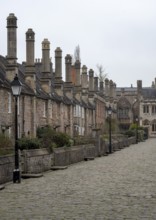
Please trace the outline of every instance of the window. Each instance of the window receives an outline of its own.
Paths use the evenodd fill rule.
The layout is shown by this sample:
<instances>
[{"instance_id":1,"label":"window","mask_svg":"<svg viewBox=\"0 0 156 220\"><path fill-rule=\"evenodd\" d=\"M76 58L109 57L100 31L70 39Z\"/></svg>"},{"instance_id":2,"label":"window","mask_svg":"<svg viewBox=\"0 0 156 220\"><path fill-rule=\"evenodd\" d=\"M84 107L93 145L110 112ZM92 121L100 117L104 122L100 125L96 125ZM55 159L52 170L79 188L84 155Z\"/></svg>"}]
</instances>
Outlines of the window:
<instances>
[{"instance_id":1,"label":"window","mask_svg":"<svg viewBox=\"0 0 156 220\"><path fill-rule=\"evenodd\" d=\"M43 117L46 117L46 102L44 102L43 105Z\"/></svg>"},{"instance_id":2,"label":"window","mask_svg":"<svg viewBox=\"0 0 156 220\"><path fill-rule=\"evenodd\" d=\"M84 108L82 106L82 118L84 118Z\"/></svg>"},{"instance_id":3,"label":"window","mask_svg":"<svg viewBox=\"0 0 156 220\"><path fill-rule=\"evenodd\" d=\"M124 119L129 118L129 109L127 108L120 109L122 108L118 109L118 118L120 118Z\"/></svg>"},{"instance_id":4,"label":"window","mask_svg":"<svg viewBox=\"0 0 156 220\"><path fill-rule=\"evenodd\" d=\"M76 106L74 106L74 117L76 117Z\"/></svg>"},{"instance_id":5,"label":"window","mask_svg":"<svg viewBox=\"0 0 156 220\"><path fill-rule=\"evenodd\" d=\"M11 113L11 109L12 99L11 93L8 93L8 113Z\"/></svg>"},{"instance_id":6,"label":"window","mask_svg":"<svg viewBox=\"0 0 156 220\"><path fill-rule=\"evenodd\" d=\"M52 118L52 103L50 103L50 110L49 108L50 114L50 118Z\"/></svg>"},{"instance_id":7,"label":"window","mask_svg":"<svg viewBox=\"0 0 156 220\"><path fill-rule=\"evenodd\" d=\"M148 105L144 105L143 108L143 113L149 113L149 106Z\"/></svg>"},{"instance_id":8,"label":"window","mask_svg":"<svg viewBox=\"0 0 156 220\"><path fill-rule=\"evenodd\" d=\"M152 132L156 132L156 122L152 124Z\"/></svg>"},{"instance_id":9,"label":"window","mask_svg":"<svg viewBox=\"0 0 156 220\"><path fill-rule=\"evenodd\" d=\"M152 105L152 114L156 114L156 105Z\"/></svg>"}]
</instances>

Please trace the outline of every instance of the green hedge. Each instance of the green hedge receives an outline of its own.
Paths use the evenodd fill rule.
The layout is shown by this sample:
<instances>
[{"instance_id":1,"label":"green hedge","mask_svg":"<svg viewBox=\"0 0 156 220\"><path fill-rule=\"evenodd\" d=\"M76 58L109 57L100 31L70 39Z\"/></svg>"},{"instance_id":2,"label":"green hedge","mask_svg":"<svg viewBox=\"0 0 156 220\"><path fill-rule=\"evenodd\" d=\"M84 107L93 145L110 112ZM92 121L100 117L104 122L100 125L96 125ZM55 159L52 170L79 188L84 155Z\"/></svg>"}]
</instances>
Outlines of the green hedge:
<instances>
[{"instance_id":1,"label":"green hedge","mask_svg":"<svg viewBox=\"0 0 156 220\"><path fill-rule=\"evenodd\" d=\"M34 138L32 139L28 138L24 137L26 138L22 138L18 140L19 148L20 150L29 149L37 149L41 148L41 143L39 139L38 138Z\"/></svg>"}]
</instances>

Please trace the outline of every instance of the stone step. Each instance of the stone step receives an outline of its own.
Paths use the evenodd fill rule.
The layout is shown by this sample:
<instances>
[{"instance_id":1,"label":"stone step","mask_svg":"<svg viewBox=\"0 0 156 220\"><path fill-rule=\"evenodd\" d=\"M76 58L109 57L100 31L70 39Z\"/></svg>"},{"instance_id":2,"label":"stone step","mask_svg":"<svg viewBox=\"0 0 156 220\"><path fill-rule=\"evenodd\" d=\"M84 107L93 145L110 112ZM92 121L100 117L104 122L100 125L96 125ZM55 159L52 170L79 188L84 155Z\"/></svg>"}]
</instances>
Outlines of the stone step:
<instances>
[{"instance_id":1,"label":"stone step","mask_svg":"<svg viewBox=\"0 0 156 220\"><path fill-rule=\"evenodd\" d=\"M2 190L6 187L4 185L0 185L0 190Z\"/></svg>"},{"instance_id":2,"label":"stone step","mask_svg":"<svg viewBox=\"0 0 156 220\"><path fill-rule=\"evenodd\" d=\"M39 173L41 174L34 174L28 173L24 173L20 175L22 176L20 177L25 178L38 178L43 176L43 174Z\"/></svg>"},{"instance_id":3,"label":"stone step","mask_svg":"<svg viewBox=\"0 0 156 220\"><path fill-rule=\"evenodd\" d=\"M52 165L51 170L55 170L53 171L58 170L63 170L68 168L68 166L53 166Z\"/></svg>"},{"instance_id":4,"label":"stone step","mask_svg":"<svg viewBox=\"0 0 156 220\"><path fill-rule=\"evenodd\" d=\"M86 161L90 160L94 160L96 158L92 157L85 157L84 160Z\"/></svg>"}]
</instances>

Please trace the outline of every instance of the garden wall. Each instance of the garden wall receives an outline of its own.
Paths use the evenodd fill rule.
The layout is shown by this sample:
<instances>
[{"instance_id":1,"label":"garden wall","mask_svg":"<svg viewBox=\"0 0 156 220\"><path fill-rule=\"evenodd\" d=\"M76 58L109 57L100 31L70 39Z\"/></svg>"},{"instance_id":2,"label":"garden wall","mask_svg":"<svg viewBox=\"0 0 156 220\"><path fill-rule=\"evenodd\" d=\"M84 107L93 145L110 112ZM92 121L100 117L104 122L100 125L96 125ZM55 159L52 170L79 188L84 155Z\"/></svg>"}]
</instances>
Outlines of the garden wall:
<instances>
[{"instance_id":1,"label":"garden wall","mask_svg":"<svg viewBox=\"0 0 156 220\"><path fill-rule=\"evenodd\" d=\"M82 161L86 158L92 158L105 155L108 153L108 149L109 143L105 142L101 139L100 139L95 142L95 144L85 145L74 146L72 147L54 148L54 152L52 153L48 153L50 152L46 149L42 149L26 150L21 151L20 160L20 169L22 173L26 173L30 174L39 173L50 170L52 166L64 166L68 165ZM12 156L2 156L4 157L0 157L0 184L11 181L12 179L13 172L14 166L14 157ZM112 150L115 151L136 143L136 139L132 137L133 138L126 138L121 141L112 141Z\"/></svg>"},{"instance_id":2,"label":"garden wall","mask_svg":"<svg viewBox=\"0 0 156 220\"><path fill-rule=\"evenodd\" d=\"M47 149L43 148L43 149L23 150L21 153L21 169L23 173L41 173L45 171L50 170L51 166L51 165L52 156Z\"/></svg>"},{"instance_id":3,"label":"garden wall","mask_svg":"<svg viewBox=\"0 0 156 220\"><path fill-rule=\"evenodd\" d=\"M11 181L13 177L14 163L14 156L0 156L0 184L4 184L3 183Z\"/></svg>"},{"instance_id":4,"label":"garden wall","mask_svg":"<svg viewBox=\"0 0 156 220\"><path fill-rule=\"evenodd\" d=\"M57 166L63 166L68 165L82 161L86 158L89 157L95 157L96 155L96 147L93 145L78 145L80 146L76 146L69 148L55 148L54 151L54 165Z\"/></svg>"}]
</instances>

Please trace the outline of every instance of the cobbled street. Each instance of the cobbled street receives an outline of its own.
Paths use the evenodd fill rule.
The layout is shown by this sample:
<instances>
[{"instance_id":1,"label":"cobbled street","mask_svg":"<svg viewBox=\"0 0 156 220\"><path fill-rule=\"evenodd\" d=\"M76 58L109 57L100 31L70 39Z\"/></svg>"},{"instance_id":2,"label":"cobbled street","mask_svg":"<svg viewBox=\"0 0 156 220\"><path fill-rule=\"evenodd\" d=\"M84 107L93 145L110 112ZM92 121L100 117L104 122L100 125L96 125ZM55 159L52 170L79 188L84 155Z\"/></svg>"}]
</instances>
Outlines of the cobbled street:
<instances>
[{"instance_id":1,"label":"cobbled street","mask_svg":"<svg viewBox=\"0 0 156 220\"><path fill-rule=\"evenodd\" d=\"M43 177L34 179L28 179L22 180L21 184L16 184L10 183L6 185L4 190L0 191L0 219L3 220L40 220L123 220L145 220L156 220L156 139L150 139L145 142L138 143L108 156L96 158L95 160L81 162L70 166L65 170L45 172Z\"/></svg>"}]
</instances>

